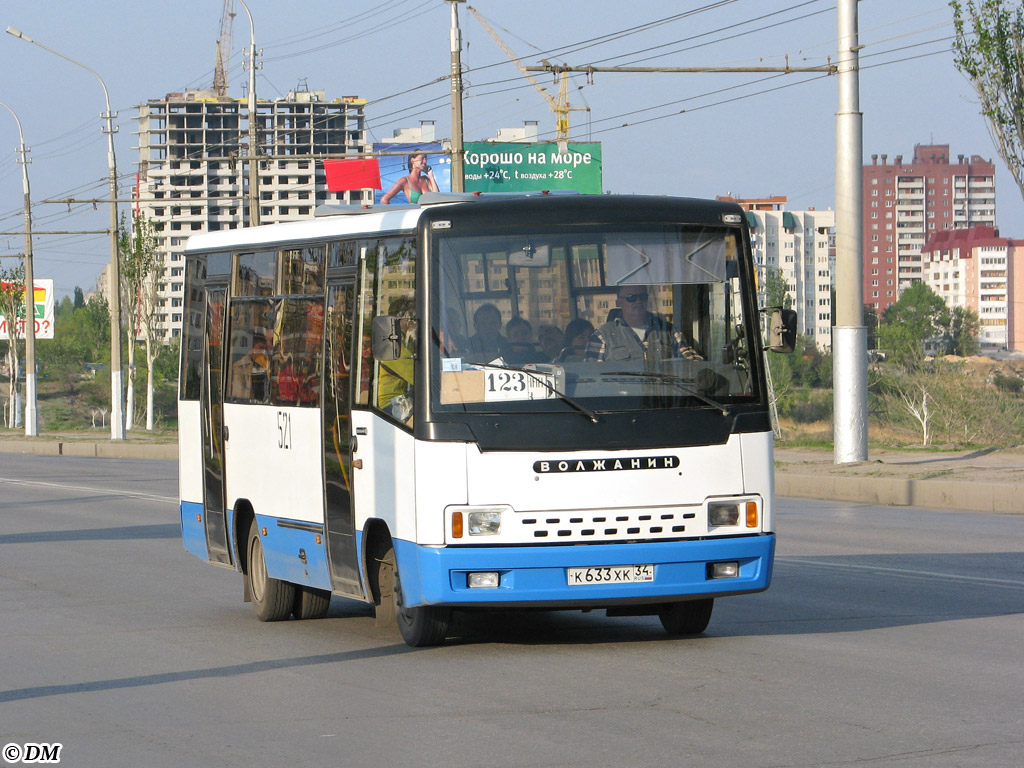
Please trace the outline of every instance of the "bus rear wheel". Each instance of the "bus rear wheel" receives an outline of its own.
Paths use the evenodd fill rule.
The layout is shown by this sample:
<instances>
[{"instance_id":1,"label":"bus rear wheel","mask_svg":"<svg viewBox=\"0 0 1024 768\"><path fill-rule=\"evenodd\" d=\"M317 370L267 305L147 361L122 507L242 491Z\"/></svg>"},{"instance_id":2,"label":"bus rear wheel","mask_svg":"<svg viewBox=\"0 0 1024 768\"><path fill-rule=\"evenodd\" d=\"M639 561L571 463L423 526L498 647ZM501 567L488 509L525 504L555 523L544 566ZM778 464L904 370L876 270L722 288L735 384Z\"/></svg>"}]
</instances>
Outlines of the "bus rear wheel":
<instances>
[{"instance_id":1,"label":"bus rear wheel","mask_svg":"<svg viewBox=\"0 0 1024 768\"><path fill-rule=\"evenodd\" d=\"M404 607L402 599L402 592L393 545L389 545L387 549L378 561L378 580L381 602L377 609L379 618L393 616L404 641L411 647L423 647L439 645L445 641L451 618L451 609L430 606Z\"/></svg>"},{"instance_id":2,"label":"bus rear wheel","mask_svg":"<svg viewBox=\"0 0 1024 768\"><path fill-rule=\"evenodd\" d=\"M327 615L331 598L330 591L296 585L294 602L292 608L292 613L296 619L303 620L322 619Z\"/></svg>"},{"instance_id":3,"label":"bus rear wheel","mask_svg":"<svg viewBox=\"0 0 1024 768\"><path fill-rule=\"evenodd\" d=\"M254 519L249 530L247 553L248 576L252 600L257 617L262 621L280 621L286 619L291 615L296 598L294 585L268 576L258 525Z\"/></svg>"},{"instance_id":4,"label":"bus rear wheel","mask_svg":"<svg viewBox=\"0 0 1024 768\"><path fill-rule=\"evenodd\" d=\"M714 605L714 597L696 600L675 602L662 605L659 609L658 616L665 630L671 635L677 636L694 635L703 633L709 624Z\"/></svg>"}]
</instances>

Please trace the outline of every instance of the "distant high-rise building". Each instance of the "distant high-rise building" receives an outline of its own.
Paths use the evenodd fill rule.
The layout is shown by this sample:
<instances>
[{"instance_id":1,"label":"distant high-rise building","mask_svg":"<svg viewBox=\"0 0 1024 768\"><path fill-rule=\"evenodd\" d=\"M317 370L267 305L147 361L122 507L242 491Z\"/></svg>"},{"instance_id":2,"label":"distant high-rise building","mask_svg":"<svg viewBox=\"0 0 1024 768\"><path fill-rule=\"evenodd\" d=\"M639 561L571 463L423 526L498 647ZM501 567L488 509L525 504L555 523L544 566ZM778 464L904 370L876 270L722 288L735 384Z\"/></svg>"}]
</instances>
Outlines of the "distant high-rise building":
<instances>
[{"instance_id":1,"label":"distant high-rise building","mask_svg":"<svg viewBox=\"0 0 1024 768\"><path fill-rule=\"evenodd\" d=\"M215 95L211 90L168 94L139 106L138 209L154 223L164 267L158 280L157 333L165 339L179 334L182 322L184 249L187 238L194 233L241 227L249 224L248 172L249 134L247 100ZM257 155L259 163L260 224L308 218L321 203L372 201L372 190L328 193L321 159L367 151L363 99L354 97L326 100L324 91L291 91L284 99L257 101Z\"/></svg>"},{"instance_id":2,"label":"distant high-rise building","mask_svg":"<svg viewBox=\"0 0 1024 768\"><path fill-rule=\"evenodd\" d=\"M872 155L872 164L863 166L863 272L865 304L880 313L899 298L900 292L923 277L921 250L929 236L939 231L984 225L994 227L996 219L994 164L977 156L958 155L956 162L950 162L949 145L919 145L915 146L913 160L905 163L902 155L896 155L892 164L888 164L888 155Z\"/></svg>"},{"instance_id":3,"label":"distant high-rise building","mask_svg":"<svg viewBox=\"0 0 1024 768\"><path fill-rule=\"evenodd\" d=\"M778 270L798 317L798 332L812 337L819 348L831 349L832 305L832 286L835 257L835 212L830 210L785 211L787 198L783 196L753 199L740 199L720 196L716 199L736 202L746 210L759 289L763 305L767 274L771 270Z\"/></svg>"},{"instance_id":4,"label":"distant high-rise building","mask_svg":"<svg viewBox=\"0 0 1024 768\"><path fill-rule=\"evenodd\" d=\"M977 313L980 323L979 341L984 348L1024 349L1024 318L1014 315L1014 276L1024 273L1024 241L999 237L998 231L988 226L949 230L933 234L922 249L922 280L943 299L949 307L965 307Z\"/></svg>"}]
</instances>

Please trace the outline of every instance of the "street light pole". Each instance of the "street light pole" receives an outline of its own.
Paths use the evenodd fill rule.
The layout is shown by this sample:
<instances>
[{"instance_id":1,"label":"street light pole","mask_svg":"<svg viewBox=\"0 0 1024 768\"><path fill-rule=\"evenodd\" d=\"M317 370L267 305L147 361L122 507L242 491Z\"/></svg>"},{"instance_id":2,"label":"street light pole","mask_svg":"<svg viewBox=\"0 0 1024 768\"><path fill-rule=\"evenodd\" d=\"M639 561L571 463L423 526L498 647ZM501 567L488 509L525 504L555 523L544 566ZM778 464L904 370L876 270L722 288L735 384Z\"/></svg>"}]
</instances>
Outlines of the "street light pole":
<instances>
[{"instance_id":1,"label":"street light pole","mask_svg":"<svg viewBox=\"0 0 1024 768\"><path fill-rule=\"evenodd\" d=\"M108 142L107 156L109 175L110 199L110 251L109 302L111 331L111 440L125 440L125 421L121 364L120 305L120 274L118 242L117 179L116 161L113 136L115 132L107 87L98 73L91 68L34 40L13 27L7 27L7 33L33 44L69 62L86 70L95 76L103 89L106 111L103 116Z\"/></svg>"},{"instance_id":2,"label":"street light pole","mask_svg":"<svg viewBox=\"0 0 1024 768\"><path fill-rule=\"evenodd\" d=\"M258 137L257 120L256 75L257 64L256 59L257 53L256 48L253 16L244 0L239 0L248 17L250 29L248 108L249 163L248 167L249 181L249 226L256 226L260 224L259 174L257 155L257 143Z\"/></svg>"},{"instance_id":3,"label":"street light pole","mask_svg":"<svg viewBox=\"0 0 1024 768\"><path fill-rule=\"evenodd\" d=\"M859 103L859 67L858 12L856 0L837 0L838 44L837 57L839 102L836 117L836 300L833 334L834 425L834 464L864 462L868 457L867 330L863 322L862 135L863 118Z\"/></svg>"},{"instance_id":4,"label":"street light pole","mask_svg":"<svg viewBox=\"0 0 1024 768\"><path fill-rule=\"evenodd\" d=\"M21 122L14 110L5 103L0 102L11 114L17 123L19 138L19 162L22 166L25 228L25 268L24 272L26 313L25 318L26 362L26 384L25 433L27 437L38 436L37 399L37 388L35 364L35 319L33 251L30 188L27 166L28 162L28 149L25 144ZM10 318L9 322L11 338L14 338L14 318Z\"/></svg>"}]
</instances>

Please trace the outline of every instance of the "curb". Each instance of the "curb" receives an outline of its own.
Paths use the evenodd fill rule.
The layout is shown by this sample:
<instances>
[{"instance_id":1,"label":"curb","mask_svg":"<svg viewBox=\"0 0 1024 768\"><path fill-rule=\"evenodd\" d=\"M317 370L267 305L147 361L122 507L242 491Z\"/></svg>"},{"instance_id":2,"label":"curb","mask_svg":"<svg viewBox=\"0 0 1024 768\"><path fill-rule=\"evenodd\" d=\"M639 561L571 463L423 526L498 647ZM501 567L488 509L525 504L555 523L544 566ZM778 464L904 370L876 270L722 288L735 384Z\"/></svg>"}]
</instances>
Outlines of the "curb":
<instances>
[{"instance_id":1,"label":"curb","mask_svg":"<svg viewBox=\"0 0 1024 768\"><path fill-rule=\"evenodd\" d=\"M12 453L36 455L131 459L178 460L178 443L139 443L38 440L0 440L0 453Z\"/></svg>"},{"instance_id":2,"label":"curb","mask_svg":"<svg viewBox=\"0 0 1024 768\"><path fill-rule=\"evenodd\" d=\"M791 474L777 471L775 475L775 492L777 496L836 501L848 501L866 504L890 506L906 506L1010 514L1021 514L1020 499L1024 497L1024 484L988 483L937 479L877 478Z\"/></svg>"}]
</instances>

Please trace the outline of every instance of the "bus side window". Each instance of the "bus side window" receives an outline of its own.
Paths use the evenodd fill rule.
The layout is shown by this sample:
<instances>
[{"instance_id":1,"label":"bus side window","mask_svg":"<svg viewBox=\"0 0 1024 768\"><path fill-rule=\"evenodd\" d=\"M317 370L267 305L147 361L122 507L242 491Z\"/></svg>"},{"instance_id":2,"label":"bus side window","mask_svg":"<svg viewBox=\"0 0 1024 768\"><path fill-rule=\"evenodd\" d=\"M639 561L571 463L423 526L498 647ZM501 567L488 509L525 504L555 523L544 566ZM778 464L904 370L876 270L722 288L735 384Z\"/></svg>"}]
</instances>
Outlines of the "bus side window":
<instances>
[{"instance_id":1,"label":"bus side window","mask_svg":"<svg viewBox=\"0 0 1024 768\"><path fill-rule=\"evenodd\" d=\"M368 405L396 420L408 425L412 423L413 386L418 325L415 315L415 248L412 239L388 238L368 244L363 264L362 287L363 292L361 325L362 329L361 347L359 405ZM388 315L400 317L402 329L402 350L398 359L385 362L375 361L372 356L370 332L375 315ZM367 294L372 285L372 296Z\"/></svg>"},{"instance_id":2,"label":"bus side window","mask_svg":"<svg viewBox=\"0 0 1024 768\"><path fill-rule=\"evenodd\" d=\"M282 299L274 334L275 338L272 371L276 386L273 395L274 403L283 406L316 406L319 401L320 378L319 371L320 351L323 328L323 298L318 297L288 298Z\"/></svg>"},{"instance_id":3,"label":"bus side window","mask_svg":"<svg viewBox=\"0 0 1024 768\"><path fill-rule=\"evenodd\" d=\"M230 357L226 398L234 402L249 403L266 403L270 401L272 385L271 359L273 343L273 331L276 325L277 311L277 302L267 299L236 299L231 308Z\"/></svg>"}]
</instances>

